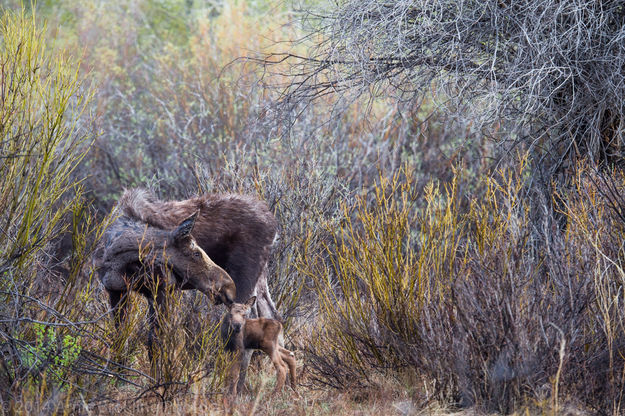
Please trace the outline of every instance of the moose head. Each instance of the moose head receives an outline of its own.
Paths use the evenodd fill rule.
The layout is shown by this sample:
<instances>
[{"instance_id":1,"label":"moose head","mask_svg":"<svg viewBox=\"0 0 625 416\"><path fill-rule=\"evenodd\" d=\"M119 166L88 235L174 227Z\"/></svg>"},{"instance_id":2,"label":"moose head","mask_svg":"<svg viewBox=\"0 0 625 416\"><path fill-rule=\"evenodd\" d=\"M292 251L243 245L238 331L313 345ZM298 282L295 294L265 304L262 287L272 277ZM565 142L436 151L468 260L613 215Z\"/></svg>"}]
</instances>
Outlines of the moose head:
<instances>
[{"instance_id":1,"label":"moose head","mask_svg":"<svg viewBox=\"0 0 625 416\"><path fill-rule=\"evenodd\" d=\"M175 279L176 286L183 290L190 289L196 289L208 296L217 304L223 303L229 305L234 302L236 291L234 282L224 270L213 262L200 246L196 242L191 233L193 229L198 212L196 212L188 218L182 221L178 227L172 231L164 245L164 257L167 265L171 270Z\"/></svg>"},{"instance_id":2,"label":"moose head","mask_svg":"<svg viewBox=\"0 0 625 416\"><path fill-rule=\"evenodd\" d=\"M256 296L253 296L243 304L235 303L227 305L228 311L227 317L227 321L229 326L229 330L236 334L240 333L245 323L249 313L250 309L254 304L256 300Z\"/></svg>"}]
</instances>

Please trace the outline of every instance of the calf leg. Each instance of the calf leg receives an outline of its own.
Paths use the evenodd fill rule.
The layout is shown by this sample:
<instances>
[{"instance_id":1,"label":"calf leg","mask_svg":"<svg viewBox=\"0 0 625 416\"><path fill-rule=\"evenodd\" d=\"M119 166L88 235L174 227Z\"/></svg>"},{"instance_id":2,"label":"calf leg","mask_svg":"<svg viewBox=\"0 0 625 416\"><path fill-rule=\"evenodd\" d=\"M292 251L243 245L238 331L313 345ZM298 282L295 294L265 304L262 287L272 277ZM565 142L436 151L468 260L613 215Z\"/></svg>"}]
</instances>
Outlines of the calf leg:
<instances>
[{"instance_id":1,"label":"calf leg","mask_svg":"<svg viewBox=\"0 0 625 416\"><path fill-rule=\"evenodd\" d=\"M240 365L239 364L240 369L238 379L238 384L237 388L239 392L245 391L246 387L245 385L247 369L250 363L254 350L250 349L247 349L241 352Z\"/></svg>"},{"instance_id":2,"label":"calf leg","mask_svg":"<svg viewBox=\"0 0 625 416\"><path fill-rule=\"evenodd\" d=\"M296 392L296 362L294 356L292 352L282 347L279 347L280 355L284 363L288 365L290 376L290 380L291 388Z\"/></svg>"},{"instance_id":3,"label":"calf leg","mask_svg":"<svg viewBox=\"0 0 625 416\"><path fill-rule=\"evenodd\" d=\"M242 355L241 351L237 351L234 356L232 364L228 372L227 381L227 392L223 396L223 402L224 410L227 415L231 415L233 413L237 392L237 388L241 367L241 363Z\"/></svg>"},{"instance_id":4,"label":"calf leg","mask_svg":"<svg viewBox=\"0 0 625 416\"><path fill-rule=\"evenodd\" d=\"M275 368L277 372L277 378L276 385L274 390L274 394L282 390L284 386L286 378L287 367L285 363L281 359L280 353L276 347L271 353L270 357Z\"/></svg>"},{"instance_id":5,"label":"calf leg","mask_svg":"<svg viewBox=\"0 0 625 416\"><path fill-rule=\"evenodd\" d=\"M234 400L237 394L238 388L238 383L240 375L241 369L241 363L243 354L240 352L236 352L233 363L229 371L229 377L228 375L229 380L228 395Z\"/></svg>"}]
</instances>

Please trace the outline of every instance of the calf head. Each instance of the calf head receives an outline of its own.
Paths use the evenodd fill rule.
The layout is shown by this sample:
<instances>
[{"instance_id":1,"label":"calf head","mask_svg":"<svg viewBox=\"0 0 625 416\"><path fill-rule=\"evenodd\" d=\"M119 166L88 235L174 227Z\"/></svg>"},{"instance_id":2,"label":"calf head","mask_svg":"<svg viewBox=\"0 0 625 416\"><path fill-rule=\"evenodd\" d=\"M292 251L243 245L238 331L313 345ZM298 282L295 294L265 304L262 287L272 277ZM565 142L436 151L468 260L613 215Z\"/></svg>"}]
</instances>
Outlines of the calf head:
<instances>
[{"instance_id":1,"label":"calf head","mask_svg":"<svg viewBox=\"0 0 625 416\"><path fill-rule=\"evenodd\" d=\"M250 309L253 305L256 299L256 296L252 296L249 300L242 304L238 303L234 303L227 305L228 309L228 313L226 319L229 325L229 330L236 334L240 333L245 323L245 321L249 313Z\"/></svg>"},{"instance_id":2,"label":"calf head","mask_svg":"<svg viewBox=\"0 0 625 416\"><path fill-rule=\"evenodd\" d=\"M233 303L236 293L235 284L227 272L213 262L191 235L198 212L191 216L180 223L178 227L170 233L168 241L164 248L168 266L172 269L176 282L182 289L196 289L208 296L217 304L223 303L229 305Z\"/></svg>"}]
</instances>

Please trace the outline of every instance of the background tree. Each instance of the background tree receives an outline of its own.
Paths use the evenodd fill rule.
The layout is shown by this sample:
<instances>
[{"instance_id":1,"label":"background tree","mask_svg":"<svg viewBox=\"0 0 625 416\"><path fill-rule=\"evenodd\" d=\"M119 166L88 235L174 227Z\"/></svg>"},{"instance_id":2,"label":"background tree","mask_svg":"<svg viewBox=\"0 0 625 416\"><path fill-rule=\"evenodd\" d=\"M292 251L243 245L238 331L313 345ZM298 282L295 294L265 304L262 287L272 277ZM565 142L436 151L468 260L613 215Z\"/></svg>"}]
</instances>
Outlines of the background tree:
<instances>
[{"instance_id":1,"label":"background tree","mask_svg":"<svg viewBox=\"0 0 625 416\"><path fill-rule=\"evenodd\" d=\"M433 93L438 104L446 111L453 110L470 119L508 150L521 147L534 155L534 167L549 180L571 168L574 160L586 157L596 164L620 165L623 161L623 136L625 93L625 48L625 6L620 1L494 0L480 2L463 0L355 0L337 2L334 9L326 13L306 13L305 22L321 42L316 42L307 58L291 56L298 76L287 88L284 102L295 103L333 93L343 98L360 94L392 95L405 102L417 103Z\"/></svg>"}]
</instances>

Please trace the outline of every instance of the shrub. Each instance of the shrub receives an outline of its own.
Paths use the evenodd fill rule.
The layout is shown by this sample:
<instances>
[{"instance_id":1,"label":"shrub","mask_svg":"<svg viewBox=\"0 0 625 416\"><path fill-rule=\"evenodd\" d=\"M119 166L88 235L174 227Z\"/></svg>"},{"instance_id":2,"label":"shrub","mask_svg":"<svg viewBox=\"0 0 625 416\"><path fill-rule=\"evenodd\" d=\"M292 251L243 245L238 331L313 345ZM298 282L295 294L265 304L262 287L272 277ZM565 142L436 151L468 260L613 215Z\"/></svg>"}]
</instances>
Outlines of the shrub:
<instances>
[{"instance_id":1,"label":"shrub","mask_svg":"<svg viewBox=\"0 0 625 416\"><path fill-rule=\"evenodd\" d=\"M561 399L569 394L597 411L618 411L623 393L621 352L625 334L621 325L622 237L624 229L618 215L607 210L590 173L579 178L575 192L567 196L563 212L571 225L561 233L544 200L542 204L545 215L538 220L530 217L529 201L521 197L526 191L527 166L522 164L515 171L502 171L497 178L486 180L484 197L462 205L458 177L442 192L432 184L421 197L415 192L409 172L378 181L374 198L359 197L353 206L346 206L348 219L333 231L334 243L300 260L301 268L314 279L320 300L319 324L308 358L317 380L341 388L371 383L375 374L397 377L406 370L425 382L423 401L438 397L465 406L475 404L485 409L510 412L532 399L557 409ZM620 195L625 184L618 178L615 185ZM414 201L425 199L425 207L418 210Z\"/></svg>"},{"instance_id":2,"label":"shrub","mask_svg":"<svg viewBox=\"0 0 625 416\"><path fill-rule=\"evenodd\" d=\"M332 93L346 99L354 95L392 95L403 101L417 103L434 93L441 107L483 127L485 132L498 142L523 147L536 157L534 168L548 179L562 179L580 158L608 164L622 164L623 84L623 51L615 46L625 34L622 23L625 13L620 1L595 2L586 0L567 1L545 0L462 2L451 0L401 0L390 3L379 0L343 1L320 12L302 13L309 35L304 40L312 40L309 55L286 54L281 57L292 61L295 74L285 101L295 106Z\"/></svg>"},{"instance_id":3,"label":"shrub","mask_svg":"<svg viewBox=\"0 0 625 416\"><path fill-rule=\"evenodd\" d=\"M63 294L71 290L56 283L51 287L52 276L60 274L58 260L53 255L58 236L72 226L72 218L78 219L84 212L81 184L72 179L72 174L84 156L90 140L80 127L79 120L93 93L83 86L75 61L67 52L54 53L46 44L44 32L35 22L34 14L6 11L0 21L0 64L2 68L0 122L0 272L0 314L3 324L0 330L4 351L1 359L5 370L0 378L4 405L19 397L20 390L49 377L48 391L70 381L69 368L75 364L81 349L79 338L66 319L67 305L63 303ZM70 268L63 273L63 280L69 287L75 280L86 260L83 256L68 262ZM73 236L77 242L86 235L88 226ZM61 324L58 330L47 325Z\"/></svg>"}]
</instances>

